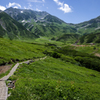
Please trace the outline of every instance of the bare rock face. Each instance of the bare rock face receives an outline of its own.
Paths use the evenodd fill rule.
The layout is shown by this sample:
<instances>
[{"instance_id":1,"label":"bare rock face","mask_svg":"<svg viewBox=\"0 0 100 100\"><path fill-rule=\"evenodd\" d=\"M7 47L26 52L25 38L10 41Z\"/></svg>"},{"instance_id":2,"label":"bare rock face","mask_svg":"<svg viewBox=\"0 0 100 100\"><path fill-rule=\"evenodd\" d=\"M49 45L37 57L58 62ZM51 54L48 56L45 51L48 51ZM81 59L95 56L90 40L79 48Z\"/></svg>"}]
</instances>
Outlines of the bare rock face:
<instances>
[{"instance_id":1,"label":"bare rock face","mask_svg":"<svg viewBox=\"0 0 100 100\"><path fill-rule=\"evenodd\" d=\"M44 16L45 18L48 14L48 13L43 11L43 12L34 11L32 10L21 9L11 8L13 7L7 9L4 11L14 19L18 21L21 20L21 21L24 20L30 21L32 18L35 22L36 20L40 20L44 19Z\"/></svg>"}]
</instances>

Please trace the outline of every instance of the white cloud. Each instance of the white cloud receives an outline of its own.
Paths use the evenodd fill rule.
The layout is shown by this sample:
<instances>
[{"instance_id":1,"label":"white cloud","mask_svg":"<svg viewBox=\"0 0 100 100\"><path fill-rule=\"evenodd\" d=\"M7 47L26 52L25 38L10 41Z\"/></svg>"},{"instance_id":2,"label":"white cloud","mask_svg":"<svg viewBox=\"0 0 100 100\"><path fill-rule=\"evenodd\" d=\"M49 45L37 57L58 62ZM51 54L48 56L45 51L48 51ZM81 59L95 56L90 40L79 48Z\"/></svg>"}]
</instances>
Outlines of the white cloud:
<instances>
[{"instance_id":1,"label":"white cloud","mask_svg":"<svg viewBox=\"0 0 100 100\"><path fill-rule=\"evenodd\" d=\"M67 13L72 12L71 7L70 9L69 5L65 4L59 8L61 10L65 12L63 13Z\"/></svg>"},{"instance_id":2,"label":"white cloud","mask_svg":"<svg viewBox=\"0 0 100 100\"><path fill-rule=\"evenodd\" d=\"M0 10L4 11L5 9L6 11L6 7L0 5Z\"/></svg>"},{"instance_id":3,"label":"white cloud","mask_svg":"<svg viewBox=\"0 0 100 100\"><path fill-rule=\"evenodd\" d=\"M37 7L36 10L37 11L41 12L41 9L40 11Z\"/></svg>"},{"instance_id":4,"label":"white cloud","mask_svg":"<svg viewBox=\"0 0 100 100\"><path fill-rule=\"evenodd\" d=\"M72 12L72 11L68 4L65 4L61 2L59 0L55 0L53 1L57 3L57 5L62 6L57 9L64 11L64 13L67 13Z\"/></svg>"},{"instance_id":5,"label":"white cloud","mask_svg":"<svg viewBox=\"0 0 100 100\"><path fill-rule=\"evenodd\" d=\"M45 2L45 0L27 0L30 2L34 2L41 3Z\"/></svg>"},{"instance_id":6,"label":"white cloud","mask_svg":"<svg viewBox=\"0 0 100 100\"><path fill-rule=\"evenodd\" d=\"M54 0L54 3L55 1L58 5L63 6L63 3L59 2L58 0Z\"/></svg>"},{"instance_id":7,"label":"white cloud","mask_svg":"<svg viewBox=\"0 0 100 100\"><path fill-rule=\"evenodd\" d=\"M10 1L8 5L6 5L7 8L12 7L21 8L21 5L17 3L13 2L15 3L10 3Z\"/></svg>"},{"instance_id":8,"label":"white cloud","mask_svg":"<svg viewBox=\"0 0 100 100\"><path fill-rule=\"evenodd\" d=\"M16 6L12 7L18 9L18 7Z\"/></svg>"},{"instance_id":9,"label":"white cloud","mask_svg":"<svg viewBox=\"0 0 100 100\"><path fill-rule=\"evenodd\" d=\"M41 0L44 2L45 2L45 0Z\"/></svg>"}]
</instances>

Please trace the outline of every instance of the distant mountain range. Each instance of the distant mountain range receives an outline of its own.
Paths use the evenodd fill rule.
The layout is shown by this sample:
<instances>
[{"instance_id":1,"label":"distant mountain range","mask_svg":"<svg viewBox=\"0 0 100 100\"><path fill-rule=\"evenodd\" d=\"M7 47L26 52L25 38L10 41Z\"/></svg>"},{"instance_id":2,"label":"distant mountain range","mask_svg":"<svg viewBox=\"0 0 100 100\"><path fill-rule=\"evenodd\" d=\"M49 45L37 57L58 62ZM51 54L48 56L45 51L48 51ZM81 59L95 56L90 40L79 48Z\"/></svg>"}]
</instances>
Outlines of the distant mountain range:
<instances>
[{"instance_id":1,"label":"distant mountain range","mask_svg":"<svg viewBox=\"0 0 100 100\"><path fill-rule=\"evenodd\" d=\"M7 14L4 12L0 11L0 37L4 37L12 39L19 39L32 38L30 39L38 38L38 36L33 33L29 31L20 23L15 20Z\"/></svg>"},{"instance_id":2,"label":"distant mountain range","mask_svg":"<svg viewBox=\"0 0 100 100\"><path fill-rule=\"evenodd\" d=\"M77 29L77 33L82 34L89 34L96 30L100 29L100 15L99 17L92 19L88 21L83 22L78 24L74 24L71 26L75 26L73 27Z\"/></svg>"},{"instance_id":3,"label":"distant mountain range","mask_svg":"<svg viewBox=\"0 0 100 100\"><path fill-rule=\"evenodd\" d=\"M82 36L82 38L80 38L84 40L83 37L85 37L89 38L89 36L92 36L87 34L92 34L96 36L99 34L100 30L100 16L98 17L82 23L77 24L73 24L67 23L60 19L44 11L43 12L39 12L31 10L22 9L10 8L9 8L4 11L5 12L0 11L0 37L17 38L37 38L41 36L45 36L58 41L76 41L80 37ZM85 43L83 42L81 41L81 43ZM92 40L91 42L93 42Z\"/></svg>"},{"instance_id":4,"label":"distant mountain range","mask_svg":"<svg viewBox=\"0 0 100 100\"><path fill-rule=\"evenodd\" d=\"M65 34L69 33L67 34L72 33L76 33L77 30L74 27L67 24L65 22L58 18L49 14L50 13L44 12L37 12L37 11L21 9L10 8L4 11L6 12L6 13L19 22L22 23L25 28L30 31L37 34L37 35L42 36L46 36L50 37L54 36L58 36L67 33Z\"/></svg>"}]
</instances>

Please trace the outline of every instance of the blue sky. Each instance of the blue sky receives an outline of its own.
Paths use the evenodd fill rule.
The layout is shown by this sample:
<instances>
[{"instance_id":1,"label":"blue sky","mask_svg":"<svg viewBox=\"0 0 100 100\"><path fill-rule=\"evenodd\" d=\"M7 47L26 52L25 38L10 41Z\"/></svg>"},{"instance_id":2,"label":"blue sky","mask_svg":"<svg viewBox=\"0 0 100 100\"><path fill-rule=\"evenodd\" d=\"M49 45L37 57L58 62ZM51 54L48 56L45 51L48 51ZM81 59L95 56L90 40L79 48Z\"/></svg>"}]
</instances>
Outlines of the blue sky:
<instances>
[{"instance_id":1,"label":"blue sky","mask_svg":"<svg viewBox=\"0 0 100 100\"><path fill-rule=\"evenodd\" d=\"M3 10L8 9L6 8L12 7L20 9L30 9L40 11L45 11L55 16L56 16L61 19L68 23L79 23L81 22L90 20L90 19L98 17L100 14L100 0L0 0L0 9Z\"/></svg>"}]
</instances>

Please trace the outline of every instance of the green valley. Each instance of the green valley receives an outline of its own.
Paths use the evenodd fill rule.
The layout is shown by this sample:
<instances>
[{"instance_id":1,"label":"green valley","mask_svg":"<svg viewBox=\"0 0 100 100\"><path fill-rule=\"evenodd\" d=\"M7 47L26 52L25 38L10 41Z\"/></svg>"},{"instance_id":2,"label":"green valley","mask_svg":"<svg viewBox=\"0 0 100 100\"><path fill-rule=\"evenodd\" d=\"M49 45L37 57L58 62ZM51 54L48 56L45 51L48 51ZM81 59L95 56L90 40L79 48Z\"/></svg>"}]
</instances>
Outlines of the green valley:
<instances>
[{"instance_id":1,"label":"green valley","mask_svg":"<svg viewBox=\"0 0 100 100\"><path fill-rule=\"evenodd\" d=\"M77 24L67 23L57 17L50 14L44 11L35 11L28 9L7 8L5 11L0 11L0 68L1 66L0 73L1 71L0 78L0 83L1 89L6 81L7 90L0 91L2 93L6 91L7 95L7 100L99 100L100 98L100 41L100 17L95 18L91 20ZM6 75L10 73L14 67L17 69L12 71L15 73L10 75L9 80ZM1 69L6 70L5 73L3 73ZM25 61L30 61L27 63L21 63ZM10 66L10 68L6 69L6 66ZM5 78L5 80L2 79Z\"/></svg>"}]
</instances>

